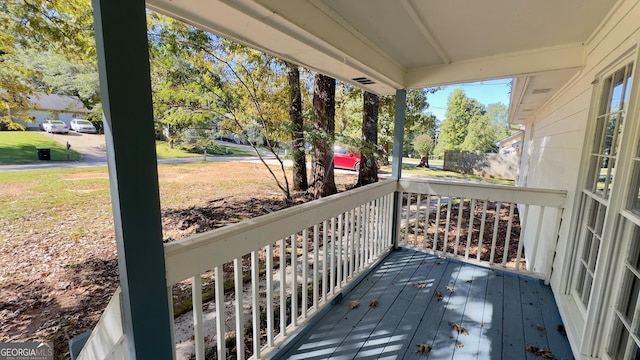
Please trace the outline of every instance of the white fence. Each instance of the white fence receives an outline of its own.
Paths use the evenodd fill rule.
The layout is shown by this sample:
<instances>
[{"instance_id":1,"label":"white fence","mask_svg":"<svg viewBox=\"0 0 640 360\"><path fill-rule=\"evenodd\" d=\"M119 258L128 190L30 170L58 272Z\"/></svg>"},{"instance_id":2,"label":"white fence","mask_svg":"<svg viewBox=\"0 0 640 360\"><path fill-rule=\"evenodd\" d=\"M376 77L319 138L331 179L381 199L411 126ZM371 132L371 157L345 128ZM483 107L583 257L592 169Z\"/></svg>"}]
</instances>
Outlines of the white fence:
<instances>
[{"instance_id":1,"label":"white fence","mask_svg":"<svg viewBox=\"0 0 640 360\"><path fill-rule=\"evenodd\" d=\"M178 309L182 312L187 304L190 311L175 317L172 326L177 358L188 358L195 353L195 359L263 358L276 349L297 329L333 300L391 247L395 220L398 244L487 266L498 266L509 271L530 273L548 280L551 266L536 271L536 259L553 257L565 192L500 186L430 181L385 181L197 235L165 245L167 283L171 310ZM110 322L103 317L93 333L98 333ZM83 350L79 359L98 359L93 354ZM394 215L394 197L398 199L399 211ZM90 341L85 350L100 347ZM543 224L550 233L542 237Z\"/></svg>"}]
</instances>

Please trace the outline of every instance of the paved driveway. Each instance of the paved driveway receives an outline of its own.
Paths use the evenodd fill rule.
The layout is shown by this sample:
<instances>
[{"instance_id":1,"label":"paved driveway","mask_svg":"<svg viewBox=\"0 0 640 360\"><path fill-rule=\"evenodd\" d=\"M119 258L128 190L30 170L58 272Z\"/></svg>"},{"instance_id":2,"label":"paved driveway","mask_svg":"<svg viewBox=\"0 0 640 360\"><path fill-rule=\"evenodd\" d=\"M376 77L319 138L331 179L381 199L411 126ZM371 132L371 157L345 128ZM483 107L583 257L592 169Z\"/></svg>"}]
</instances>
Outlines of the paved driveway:
<instances>
[{"instance_id":1,"label":"paved driveway","mask_svg":"<svg viewBox=\"0 0 640 360\"><path fill-rule=\"evenodd\" d=\"M82 162L95 162L106 161L106 156L105 137L101 134L91 134L77 133L72 131L67 134L52 134L44 132L41 133L54 139L64 145L68 142L71 146L71 149L76 151L82 155Z\"/></svg>"}]
</instances>

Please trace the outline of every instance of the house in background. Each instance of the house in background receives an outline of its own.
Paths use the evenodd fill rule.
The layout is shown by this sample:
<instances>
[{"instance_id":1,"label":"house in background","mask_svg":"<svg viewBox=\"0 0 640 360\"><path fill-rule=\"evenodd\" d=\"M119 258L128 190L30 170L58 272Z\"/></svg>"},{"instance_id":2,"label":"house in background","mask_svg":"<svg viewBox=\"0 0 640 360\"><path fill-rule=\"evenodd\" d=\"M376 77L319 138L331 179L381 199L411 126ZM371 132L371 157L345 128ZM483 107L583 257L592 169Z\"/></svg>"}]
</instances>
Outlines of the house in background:
<instances>
[{"instance_id":1,"label":"house in background","mask_svg":"<svg viewBox=\"0 0 640 360\"><path fill-rule=\"evenodd\" d=\"M385 191L396 194L412 181L400 178L406 89L501 78L513 78L509 123L525 125L518 182L521 192L543 187L565 204L559 218L550 212L523 211L521 220L538 219L538 224L522 230L528 259L536 245L540 255L528 266L532 272L543 272L552 289L576 359L638 359L640 355L640 83L636 75L640 59L640 4L638 0L494 1L351 1L329 0L284 1L262 0L186 1L152 0L145 3L149 8L326 74L381 95L396 94L396 119L392 178L398 183ZM96 29L105 111L122 289L121 304L114 306L121 332L107 348L107 353L134 358L172 358L172 329L167 285L193 275L194 285L200 282L200 272L241 255L229 246L253 246L248 253L279 240L266 237L291 224L283 219L271 226L254 220L228 230L162 247L156 163L153 153L153 126L148 79L148 63L144 2L95 0ZM291 211L284 214L306 226L321 223L327 218L310 218L319 212L334 217L363 193L323 199L323 210L310 213L307 219L298 219ZM488 187L477 189L467 190L484 199L499 190ZM399 199L395 197L393 220L399 219ZM100 344L103 326L88 344ZM417 188L436 190L429 184ZM251 237L241 231L252 228ZM383 197L376 205L389 203ZM126 135L135 130L135 139Z\"/></svg>"},{"instance_id":2,"label":"house in background","mask_svg":"<svg viewBox=\"0 0 640 360\"><path fill-rule=\"evenodd\" d=\"M519 131L518 131L511 135L497 142L496 145L498 149L498 154L514 154L521 155L522 141L524 137L524 129Z\"/></svg>"},{"instance_id":3,"label":"house in background","mask_svg":"<svg viewBox=\"0 0 640 360\"><path fill-rule=\"evenodd\" d=\"M21 112L21 117L12 116L12 121L22 125L28 130L41 130L40 126L46 119L56 119L65 122L68 126L73 118L85 118L90 111L85 106L79 98L75 96L60 95L52 94L37 93L37 94L30 96L30 104L28 108ZM32 121L26 121L23 116L27 117Z\"/></svg>"}]
</instances>

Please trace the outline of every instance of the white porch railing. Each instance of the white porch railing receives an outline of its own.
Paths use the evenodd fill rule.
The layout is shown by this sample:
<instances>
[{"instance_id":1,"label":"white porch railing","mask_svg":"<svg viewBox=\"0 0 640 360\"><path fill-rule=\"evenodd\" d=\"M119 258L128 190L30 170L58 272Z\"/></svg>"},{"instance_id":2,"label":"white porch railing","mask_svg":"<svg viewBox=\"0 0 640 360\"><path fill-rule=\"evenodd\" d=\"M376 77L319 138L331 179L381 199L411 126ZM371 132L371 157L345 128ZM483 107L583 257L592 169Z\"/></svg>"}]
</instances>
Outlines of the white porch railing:
<instances>
[{"instance_id":1,"label":"white porch railing","mask_svg":"<svg viewBox=\"0 0 640 360\"><path fill-rule=\"evenodd\" d=\"M172 324L177 358L187 358L194 353L199 360L216 353L217 358L263 358L283 343L291 334L331 301L392 246L393 220L398 221L396 231L400 246L407 246L490 266L499 266L511 271L530 273L548 279L550 269L543 260L542 271L536 271L537 259L553 257L565 192L557 191L447 182L403 180L385 181L194 236L165 245L167 280L171 309L181 308L190 303L190 312L175 318ZM516 247L516 256L512 258L501 256L500 247ZM401 206L394 218L393 212L394 196L398 196ZM103 317L93 332L97 334L109 322ZM500 223L491 220L496 208L501 209ZM78 359L96 359L83 350ZM85 349L96 348L95 341L91 336ZM442 242L446 232L450 242Z\"/></svg>"},{"instance_id":2,"label":"white porch railing","mask_svg":"<svg viewBox=\"0 0 640 360\"><path fill-rule=\"evenodd\" d=\"M549 281L558 233L566 196L565 191L442 181L400 180L397 189L402 193L403 208L399 215L401 224L399 245L431 252L443 256L451 257L489 267L498 267L503 270L524 273Z\"/></svg>"},{"instance_id":3,"label":"white porch railing","mask_svg":"<svg viewBox=\"0 0 640 360\"><path fill-rule=\"evenodd\" d=\"M327 304L376 259L390 248L391 240L394 182L388 181L294 207L169 244L165 248L167 279L170 291L172 286L189 279L192 288L194 332L187 337L194 339L196 359L205 359L205 352L215 351L218 359L226 358L233 349L234 358L241 359L251 356L261 358L275 348L322 307ZM202 293L214 292L211 317L215 324L208 333L204 331ZM222 334L227 334L227 338L235 338L235 344L226 340ZM206 339L215 339L215 343L207 343ZM245 316L250 317L250 321L244 321Z\"/></svg>"}]
</instances>

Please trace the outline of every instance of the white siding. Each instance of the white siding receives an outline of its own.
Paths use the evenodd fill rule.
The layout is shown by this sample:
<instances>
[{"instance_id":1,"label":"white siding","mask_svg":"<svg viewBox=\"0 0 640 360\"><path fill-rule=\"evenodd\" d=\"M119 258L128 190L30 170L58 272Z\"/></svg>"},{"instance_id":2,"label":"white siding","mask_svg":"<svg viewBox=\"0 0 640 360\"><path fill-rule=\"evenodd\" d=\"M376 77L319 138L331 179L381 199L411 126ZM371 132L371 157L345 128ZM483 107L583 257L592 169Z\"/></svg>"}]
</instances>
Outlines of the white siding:
<instances>
[{"instance_id":1,"label":"white siding","mask_svg":"<svg viewBox=\"0 0 640 360\"><path fill-rule=\"evenodd\" d=\"M582 161L583 148L590 145L585 137L588 126L594 87L593 82L599 74L607 71L623 57L631 53L640 39L640 6L636 0L622 1L591 37L586 45L586 66L555 96L530 119L525 135L521 175L519 185L525 186L568 190L567 206L563 217L554 264L554 271L551 283L561 306L569 265L566 260L573 251L573 218L578 213L576 197L580 195L579 178ZM581 334L569 334L575 351L579 345ZM555 244L551 241L545 245L552 251ZM568 323L568 330L580 327ZM632 86L640 86L640 82L636 78Z\"/></svg>"}]
</instances>

